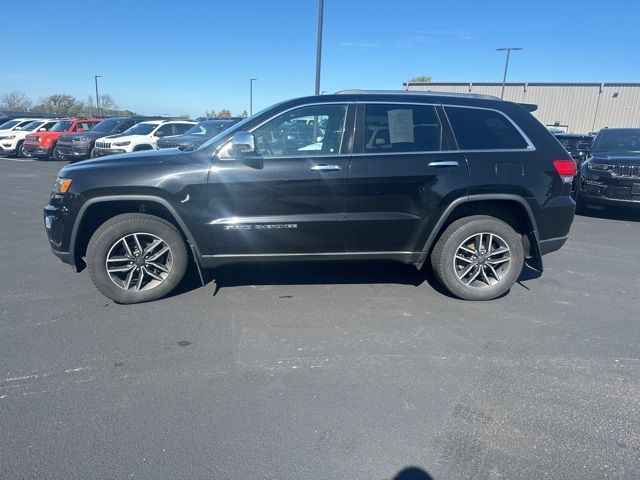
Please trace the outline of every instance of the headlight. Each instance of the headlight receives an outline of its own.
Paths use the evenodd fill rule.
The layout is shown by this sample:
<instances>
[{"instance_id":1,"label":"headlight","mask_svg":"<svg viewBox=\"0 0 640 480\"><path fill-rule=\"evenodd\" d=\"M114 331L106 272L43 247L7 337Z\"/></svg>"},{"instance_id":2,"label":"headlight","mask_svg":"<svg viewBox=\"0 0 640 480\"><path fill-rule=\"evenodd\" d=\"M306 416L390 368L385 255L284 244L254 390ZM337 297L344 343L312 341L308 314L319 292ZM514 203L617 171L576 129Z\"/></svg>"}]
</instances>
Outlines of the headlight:
<instances>
[{"instance_id":1,"label":"headlight","mask_svg":"<svg viewBox=\"0 0 640 480\"><path fill-rule=\"evenodd\" d=\"M596 163L588 163L587 166L588 170L592 171L605 172L611 172L613 169L613 165Z\"/></svg>"},{"instance_id":2,"label":"headlight","mask_svg":"<svg viewBox=\"0 0 640 480\"><path fill-rule=\"evenodd\" d=\"M121 147L122 146L126 146L130 144L132 142L128 141L124 141L126 142L117 142L113 143L113 146L117 146Z\"/></svg>"},{"instance_id":3,"label":"headlight","mask_svg":"<svg viewBox=\"0 0 640 480\"><path fill-rule=\"evenodd\" d=\"M55 184L54 189L55 193L63 194L66 193L71 185L72 181L71 179L62 177L58 177Z\"/></svg>"},{"instance_id":4,"label":"headlight","mask_svg":"<svg viewBox=\"0 0 640 480\"><path fill-rule=\"evenodd\" d=\"M16 135L11 135L7 136L1 138L3 139L12 139L16 138Z\"/></svg>"},{"instance_id":5,"label":"headlight","mask_svg":"<svg viewBox=\"0 0 640 480\"><path fill-rule=\"evenodd\" d=\"M90 139L88 137L82 136L84 137L79 137L75 138L75 141L78 142L86 142Z\"/></svg>"},{"instance_id":6,"label":"headlight","mask_svg":"<svg viewBox=\"0 0 640 480\"><path fill-rule=\"evenodd\" d=\"M38 136L35 138L36 142L40 143L43 139L43 137L39 136Z\"/></svg>"}]
</instances>

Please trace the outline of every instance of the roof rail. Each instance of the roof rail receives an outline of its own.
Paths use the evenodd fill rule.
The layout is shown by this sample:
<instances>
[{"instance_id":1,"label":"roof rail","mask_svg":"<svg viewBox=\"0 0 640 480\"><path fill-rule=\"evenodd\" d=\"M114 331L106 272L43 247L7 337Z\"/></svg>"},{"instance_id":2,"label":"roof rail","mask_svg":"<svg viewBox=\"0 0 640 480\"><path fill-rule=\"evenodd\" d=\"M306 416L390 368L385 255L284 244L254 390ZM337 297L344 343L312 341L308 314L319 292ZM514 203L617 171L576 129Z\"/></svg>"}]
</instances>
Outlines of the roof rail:
<instances>
[{"instance_id":1,"label":"roof rail","mask_svg":"<svg viewBox=\"0 0 640 480\"><path fill-rule=\"evenodd\" d=\"M374 90L352 89L337 91L336 94L386 94L409 95L443 96L453 97L474 98L496 100L500 100L500 98L496 96L472 93L458 93L448 92L426 91L391 90Z\"/></svg>"}]
</instances>

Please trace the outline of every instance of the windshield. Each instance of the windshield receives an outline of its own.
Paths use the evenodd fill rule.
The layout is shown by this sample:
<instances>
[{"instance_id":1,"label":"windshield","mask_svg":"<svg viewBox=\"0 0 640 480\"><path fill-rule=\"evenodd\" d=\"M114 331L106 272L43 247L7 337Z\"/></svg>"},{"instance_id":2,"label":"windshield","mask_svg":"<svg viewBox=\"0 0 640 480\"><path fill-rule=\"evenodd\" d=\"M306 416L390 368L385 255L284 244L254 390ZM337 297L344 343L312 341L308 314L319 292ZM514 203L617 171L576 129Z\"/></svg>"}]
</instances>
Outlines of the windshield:
<instances>
[{"instance_id":1,"label":"windshield","mask_svg":"<svg viewBox=\"0 0 640 480\"><path fill-rule=\"evenodd\" d=\"M592 138L586 137L557 137L561 144L568 150L588 150L592 140Z\"/></svg>"},{"instance_id":2,"label":"windshield","mask_svg":"<svg viewBox=\"0 0 640 480\"><path fill-rule=\"evenodd\" d=\"M147 135L151 133L158 125L157 124L143 123L139 123L122 133L122 136L127 135Z\"/></svg>"},{"instance_id":3,"label":"windshield","mask_svg":"<svg viewBox=\"0 0 640 480\"><path fill-rule=\"evenodd\" d=\"M591 152L636 152L640 151L640 129L627 129L623 130L602 130L597 136L592 147Z\"/></svg>"},{"instance_id":4,"label":"windshield","mask_svg":"<svg viewBox=\"0 0 640 480\"><path fill-rule=\"evenodd\" d=\"M21 127L21 130L26 131L32 131L38 128L45 123L42 121L33 121Z\"/></svg>"},{"instance_id":5,"label":"windshield","mask_svg":"<svg viewBox=\"0 0 640 480\"><path fill-rule=\"evenodd\" d=\"M52 132L63 132L68 130L71 126L73 122L71 121L59 121L49 130Z\"/></svg>"},{"instance_id":6,"label":"windshield","mask_svg":"<svg viewBox=\"0 0 640 480\"><path fill-rule=\"evenodd\" d=\"M210 121L204 121L194 126L185 132L185 134L196 135L203 135L212 136L222 131L228 126L232 124L232 122Z\"/></svg>"},{"instance_id":7,"label":"windshield","mask_svg":"<svg viewBox=\"0 0 640 480\"><path fill-rule=\"evenodd\" d=\"M95 125L91 130L93 132L101 132L108 133L114 130L115 127L120 123L120 119L107 119Z\"/></svg>"},{"instance_id":8,"label":"windshield","mask_svg":"<svg viewBox=\"0 0 640 480\"><path fill-rule=\"evenodd\" d=\"M20 121L16 120L10 120L0 126L0 130L7 130L12 128L16 125L20 123Z\"/></svg>"}]
</instances>

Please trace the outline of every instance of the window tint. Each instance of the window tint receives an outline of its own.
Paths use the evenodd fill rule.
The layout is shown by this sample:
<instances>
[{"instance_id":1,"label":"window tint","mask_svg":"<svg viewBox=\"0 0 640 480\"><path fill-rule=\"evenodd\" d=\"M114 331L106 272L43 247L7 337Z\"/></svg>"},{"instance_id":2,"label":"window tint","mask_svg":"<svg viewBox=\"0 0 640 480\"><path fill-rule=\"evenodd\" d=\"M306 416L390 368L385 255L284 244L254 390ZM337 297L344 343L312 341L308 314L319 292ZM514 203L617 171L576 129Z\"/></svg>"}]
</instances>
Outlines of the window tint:
<instances>
[{"instance_id":1,"label":"window tint","mask_svg":"<svg viewBox=\"0 0 640 480\"><path fill-rule=\"evenodd\" d=\"M81 130L84 132L88 131L97 123L93 122L78 122L76 126L76 131L80 131Z\"/></svg>"},{"instance_id":2,"label":"window tint","mask_svg":"<svg viewBox=\"0 0 640 480\"><path fill-rule=\"evenodd\" d=\"M156 131L156 135L157 137L157 133L161 133L161 135L165 136L169 136L173 135L173 125L171 124L164 124Z\"/></svg>"},{"instance_id":3,"label":"window tint","mask_svg":"<svg viewBox=\"0 0 640 480\"><path fill-rule=\"evenodd\" d=\"M420 105L401 105L367 104L365 108L365 144L364 153L391 152L406 152L437 151L442 150L443 137L441 124L434 106Z\"/></svg>"},{"instance_id":4,"label":"window tint","mask_svg":"<svg viewBox=\"0 0 640 480\"><path fill-rule=\"evenodd\" d=\"M116 127L116 132L123 132L130 128L136 124L135 120L126 120L122 122Z\"/></svg>"},{"instance_id":5,"label":"window tint","mask_svg":"<svg viewBox=\"0 0 640 480\"><path fill-rule=\"evenodd\" d=\"M179 135L183 134L184 133L194 125L190 124L180 123L174 125L174 134Z\"/></svg>"},{"instance_id":6,"label":"window tint","mask_svg":"<svg viewBox=\"0 0 640 480\"><path fill-rule=\"evenodd\" d=\"M459 107L446 107L446 112L452 126L459 148L465 150L478 150L523 149L528 147L527 142L509 120L499 112L490 110Z\"/></svg>"},{"instance_id":7,"label":"window tint","mask_svg":"<svg viewBox=\"0 0 640 480\"><path fill-rule=\"evenodd\" d=\"M277 156L330 155L340 153L344 131L347 105L331 105L320 105L298 108L277 117L254 131L257 153L264 156Z\"/></svg>"}]
</instances>

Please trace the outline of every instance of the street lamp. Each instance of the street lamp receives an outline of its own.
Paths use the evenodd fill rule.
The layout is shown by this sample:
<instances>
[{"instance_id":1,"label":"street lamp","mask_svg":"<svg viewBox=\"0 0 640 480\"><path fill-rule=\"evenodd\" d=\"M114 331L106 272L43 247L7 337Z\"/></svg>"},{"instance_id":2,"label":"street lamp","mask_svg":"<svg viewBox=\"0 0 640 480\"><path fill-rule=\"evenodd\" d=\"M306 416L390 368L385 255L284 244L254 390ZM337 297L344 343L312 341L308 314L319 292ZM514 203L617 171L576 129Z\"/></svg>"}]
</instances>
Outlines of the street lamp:
<instances>
[{"instance_id":1,"label":"street lamp","mask_svg":"<svg viewBox=\"0 0 640 480\"><path fill-rule=\"evenodd\" d=\"M318 7L317 41L316 64L315 92L315 95L319 95L320 91L320 78L321 64L322 42L323 16L323 6L324 0L319 0Z\"/></svg>"},{"instance_id":2,"label":"street lamp","mask_svg":"<svg viewBox=\"0 0 640 480\"><path fill-rule=\"evenodd\" d=\"M95 84L96 100L96 106L97 116L100 116L99 95L98 90L98 78L102 78L101 77L100 75L94 75Z\"/></svg>"},{"instance_id":3,"label":"street lamp","mask_svg":"<svg viewBox=\"0 0 640 480\"><path fill-rule=\"evenodd\" d=\"M506 82L508 67L509 63L509 59L511 51L518 51L522 50L522 48L516 47L507 47L503 48L498 48L495 50L500 51L507 51L503 81L502 86L501 99L503 99Z\"/></svg>"},{"instance_id":4,"label":"street lamp","mask_svg":"<svg viewBox=\"0 0 640 480\"><path fill-rule=\"evenodd\" d=\"M253 82L257 80L256 78L250 78L250 103L249 116L252 116L253 110Z\"/></svg>"}]
</instances>

